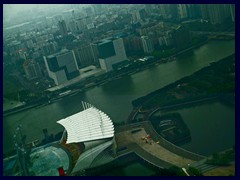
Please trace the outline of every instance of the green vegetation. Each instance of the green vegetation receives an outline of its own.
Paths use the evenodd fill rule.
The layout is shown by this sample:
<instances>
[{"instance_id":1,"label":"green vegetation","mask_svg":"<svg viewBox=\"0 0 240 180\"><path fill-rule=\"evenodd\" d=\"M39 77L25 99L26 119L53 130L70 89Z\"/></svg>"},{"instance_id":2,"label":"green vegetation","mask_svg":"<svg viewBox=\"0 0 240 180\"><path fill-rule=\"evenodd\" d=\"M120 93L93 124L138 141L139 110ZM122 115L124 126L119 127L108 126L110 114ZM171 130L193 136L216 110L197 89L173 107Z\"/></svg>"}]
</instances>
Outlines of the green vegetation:
<instances>
[{"instance_id":1,"label":"green vegetation","mask_svg":"<svg viewBox=\"0 0 240 180\"><path fill-rule=\"evenodd\" d=\"M207 159L205 163L213 165L224 166L228 165L233 161L235 160L235 150L233 149L226 151L222 153L215 153L208 159Z\"/></svg>"},{"instance_id":2,"label":"green vegetation","mask_svg":"<svg viewBox=\"0 0 240 180\"><path fill-rule=\"evenodd\" d=\"M181 168L180 168L176 166L173 166L169 168L168 171L172 174L178 176L186 176L186 175Z\"/></svg>"},{"instance_id":3,"label":"green vegetation","mask_svg":"<svg viewBox=\"0 0 240 180\"><path fill-rule=\"evenodd\" d=\"M182 48L177 49L172 47L166 48L162 50L155 50L151 55L158 59L161 58L166 58L178 53L181 51L186 50L184 49L192 48L201 44L207 41L208 40L207 36L203 36L203 35L201 36L197 36L193 37L191 41L185 46L180 47Z\"/></svg>"},{"instance_id":4,"label":"green vegetation","mask_svg":"<svg viewBox=\"0 0 240 180\"><path fill-rule=\"evenodd\" d=\"M156 58L165 58L170 56L178 52L177 51L175 48L170 48L172 49L168 49L160 51L155 51L151 54Z\"/></svg>"},{"instance_id":5,"label":"green vegetation","mask_svg":"<svg viewBox=\"0 0 240 180\"><path fill-rule=\"evenodd\" d=\"M190 166L188 169L189 173L192 175L199 176L203 176L203 175L199 170L195 168Z\"/></svg>"},{"instance_id":6,"label":"green vegetation","mask_svg":"<svg viewBox=\"0 0 240 180\"><path fill-rule=\"evenodd\" d=\"M124 125L127 124L123 121L124 122L113 122L114 126L115 127Z\"/></svg>"},{"instance_id":7,"label":"green vegetation","mask_svg":"<svg viewBox=\"0 0 240 180\"><path fill-rule=\"evenodd\" d=\"M14 100L18 100L18 94L20 86L18 84L15 79L10 76L8 76L4 75L3 80L3 97L9 99Z\"/></svg>"},{"instance_id":8,"label":"green vegetation","mask_svg":"<svg viewBox=\"0 0 240 180\"><path fill-rule=\"evenodd\" d=\"M235 104L234 99L228 97L234 97L235 89L235 59L234 54L222 60L213 63L209 66L193 74L163 88L151 93L146 96L133 101L133 106L138 106L142 105L142 110L147 110L152 108L182 103L199 100L205 98L217 97L225 102L230 101L230 104Z\"/></svg>"}]
</instances>

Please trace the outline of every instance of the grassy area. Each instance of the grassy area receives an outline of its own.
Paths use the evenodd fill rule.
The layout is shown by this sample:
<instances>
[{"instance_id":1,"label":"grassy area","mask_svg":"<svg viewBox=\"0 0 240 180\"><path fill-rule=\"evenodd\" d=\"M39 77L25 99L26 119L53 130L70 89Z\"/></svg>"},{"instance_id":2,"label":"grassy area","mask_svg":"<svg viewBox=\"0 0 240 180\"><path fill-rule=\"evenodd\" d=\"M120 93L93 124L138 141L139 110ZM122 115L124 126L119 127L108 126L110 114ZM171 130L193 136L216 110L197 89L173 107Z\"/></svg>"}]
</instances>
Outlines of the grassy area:
<instances>
[{"instance_id":1,"label":"grassy area","mask_svg":"<svg viewBox=\"0 0 240 180\"><path fill-rule=\"evenodd\" d=\"M229 165L231 166L218 167L204 173L203 175L206 176L234 176L235 174L235 163L233 164Z\"/></svg>"},{"instance_id":2,"label":"grassy area","mask_svg":"<svg viewBox=\"0 0 240 180\"><path fill-rule=\"evenodd\" d=\"M212 65L201 70L188 77L186 77L174 83L152 93L142 98L139 98L136 102L142 105L142 110L145 110L160 106L170 105L173 104L182 103L193 100L200 99L205 97L218 96L222 98L225 96L229 96L230 93L232 97L235 93L235 59L234 55L224 59L218 62L212 63Z\"/></svg>"},{"instance_id":3,"label":"grassy area","mask_svg":"<svg viewBox=\"0 0 240 180\"><path fill-rule=\"evenodd\" d=\"M223 166L230 165L231 162L235 160L235 150L233 149L220 153L214 153L211 157L207 159L205 163L213 165Z\"/></svg>"},{"instance_id":4,"label":"grassy area","mask_svg":"<svg viewBox=\"0 0 240 180\"><path fill-rule=\"evenodd\" d=\"M17 100L18 100L18 94L20 87L13 77L4 75L3 78L3 97L8 99Z\"/></svg>"}]
</instances>

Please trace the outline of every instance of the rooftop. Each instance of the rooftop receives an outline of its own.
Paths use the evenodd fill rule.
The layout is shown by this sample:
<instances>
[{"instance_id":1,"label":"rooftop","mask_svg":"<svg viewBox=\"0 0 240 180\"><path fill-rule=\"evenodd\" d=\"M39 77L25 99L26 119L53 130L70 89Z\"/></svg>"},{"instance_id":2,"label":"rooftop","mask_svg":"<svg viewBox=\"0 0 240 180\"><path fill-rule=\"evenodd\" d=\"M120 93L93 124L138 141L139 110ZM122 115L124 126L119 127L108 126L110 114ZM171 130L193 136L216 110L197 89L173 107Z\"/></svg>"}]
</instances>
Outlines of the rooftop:
<instances>
[{"instance_id":1,"label":"rooftop","mask_svg":"<svg viewBox=\"0 0 240 180\"><path fill-rule=\"evenodd\" d=\"M85 105L83 102L83 106L88 107L88 108L83 111L80 112L61 120L60 120L56 122L64 126L67 131L67 144L72 143L90 141L100 139L110 138L114 136L114 127L111 119L103 112L94 107L89 107L90 105L85 103Z\"/></svg>"},{"instance_id":2,"label":"rooftop","mask_svg":"<svg viewBox=\"0 0 240 180\"><path fill-rule=\"evenodd\" d=\"M58 168L61 167L66 171L69 169L70 161L70 159L68 155L60 146L58 147L56 143L55 146L44 147L39 149L31 154L30 156L32 164L32 165L29 169L30 173L33 173L34 176L57 176L59 175Z\"/></svg>"}]
</instances>

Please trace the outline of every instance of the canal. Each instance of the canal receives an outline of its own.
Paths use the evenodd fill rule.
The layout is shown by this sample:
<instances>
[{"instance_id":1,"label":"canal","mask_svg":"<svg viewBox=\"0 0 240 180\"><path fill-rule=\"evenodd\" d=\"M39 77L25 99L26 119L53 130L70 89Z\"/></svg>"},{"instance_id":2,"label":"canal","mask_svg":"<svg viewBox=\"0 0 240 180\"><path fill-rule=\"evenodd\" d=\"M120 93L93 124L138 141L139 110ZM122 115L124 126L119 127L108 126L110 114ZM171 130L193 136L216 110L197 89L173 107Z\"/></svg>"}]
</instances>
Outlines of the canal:
<instances>
[{"instance_id":1,"label":"canal","mask_svg":"<svg viewBox=\"0 0 240 180\"><path fill-rule=\"evenodd\" d=\"M195 72L208 65L212 62L217 61L235 52L235 40L229 41L211 41L204 45L184 54L179 56L176 61L174 61L164 64L153 66L145 70L132 75L126 76L114 81L108 83L101 86L97 86L77 95L67 97L52 104L43 107L35 108L29 110L5 117L3 120L3 149L4 153L8 152L13 149L13 137L14 131L18 124L22 124L23 128L23 133L27 134L27 141L31 141L44 138L43 137L42 129L47 128L49 133L56 134L64 128L55 122L59 120L82 110L81 101L89 102L109 115L114 122L121 122L126 121L128 116L132 109L131 101L149 93ZM203 145L203 139L204 139L212 134L211 130L207 131L203 130L206 134L202 137L203 132L199 134L199 138L203 138L200 143L196 142L186 147L194 150ZM218 134L223 134L227 132L226 127L215 128L211 126L214 131L219 131ZM189 127L191 131L195 131L192 126L189 122ZM216 150L214 145L210 151L215 152ZM234 128L234 123L232 123L230 128ZM230 114L234 114L234 110L231 110ZM223 124L227 122L228 118L224 120ZM220 111L224 111L225 105ZM198 153L205 154L204 151ZM189 113L184 111L183 113L188 114ZM223 140L221 144L226 143ZM221 143L219 142L210 142L213 143Z\"/></svg>"}]
</instances>

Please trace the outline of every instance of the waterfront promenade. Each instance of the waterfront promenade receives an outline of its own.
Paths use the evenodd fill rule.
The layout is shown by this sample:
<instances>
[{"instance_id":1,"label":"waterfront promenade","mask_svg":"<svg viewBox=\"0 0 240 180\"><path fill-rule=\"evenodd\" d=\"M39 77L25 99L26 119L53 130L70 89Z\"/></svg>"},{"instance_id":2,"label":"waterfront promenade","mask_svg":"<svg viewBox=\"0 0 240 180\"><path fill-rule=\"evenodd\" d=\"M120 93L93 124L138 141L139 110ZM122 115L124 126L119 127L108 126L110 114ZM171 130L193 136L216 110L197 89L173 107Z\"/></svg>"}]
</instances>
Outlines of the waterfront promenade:
<instances>
[{"instance_id":1,"label":"waterfront promenade","mask_svg":"<svg viewBox=\"0 0 240 180\"><path fill-rule=\"evenodd\" d=\"M122 126L116 128L116 135L115 135L118 148L126 148L130 151L136 153L140 157L151 164L160 168L168 168L172 166L177 166L181 168L187 168L191 164L205 158L205 157L188 151L181 148L167 141L157 134L153 128L150 122L146 122L138 123ZM143 139L148 133L151 137L151 141L147 142Z\"/></svg>"}]
</instances>

